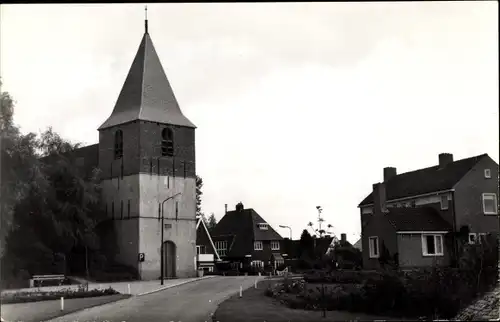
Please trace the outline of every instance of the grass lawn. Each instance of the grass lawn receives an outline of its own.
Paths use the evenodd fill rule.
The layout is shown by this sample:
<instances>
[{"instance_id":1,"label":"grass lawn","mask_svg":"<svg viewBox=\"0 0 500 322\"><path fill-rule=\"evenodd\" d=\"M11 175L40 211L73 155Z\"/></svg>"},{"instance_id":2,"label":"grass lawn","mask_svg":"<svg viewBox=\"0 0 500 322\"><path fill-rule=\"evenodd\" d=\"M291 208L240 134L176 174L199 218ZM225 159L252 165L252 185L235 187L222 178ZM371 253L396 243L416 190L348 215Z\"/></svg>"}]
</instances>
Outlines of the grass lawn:
<instances>
[{"instance_id":1,"label":"grass lawn","mask_svg":"<svg viewBox=\"0 0 500 322\"><path fill-rule=\"evenodd\" d=\"M258 283L258 289L251 288L243 292L242 298L237 294L220 304L214 315L213 321L226 322L260 322L264 321L268 322L305 321L303 322L324 321L338 321L361 320L400 320L398 319L369 315L360 313L354 313L342 311L326 311L326 318L322 318L322 311L314 311L296 310L288 308L272 298L265 296L264 292L270 283L276 283L276 280L265 280Z\"/></svg>"},{"instance_id":2,"label":"grass lawn","mask_svg":"<svg viewBox=\"0 0 500 322\"><path fill-rule=\"evenodd\" d=\"M57 317L84 309L116 301L130 297L130 295L117 294L115 295L101 296L85 298L65 299L64 302L64 311L60 311L60 300L55 300L35 302L11 304L1 304L1 317L6 321L12 322L16 321L31 322L37 322L49 320Z\"/></svg>"}]
</instances>

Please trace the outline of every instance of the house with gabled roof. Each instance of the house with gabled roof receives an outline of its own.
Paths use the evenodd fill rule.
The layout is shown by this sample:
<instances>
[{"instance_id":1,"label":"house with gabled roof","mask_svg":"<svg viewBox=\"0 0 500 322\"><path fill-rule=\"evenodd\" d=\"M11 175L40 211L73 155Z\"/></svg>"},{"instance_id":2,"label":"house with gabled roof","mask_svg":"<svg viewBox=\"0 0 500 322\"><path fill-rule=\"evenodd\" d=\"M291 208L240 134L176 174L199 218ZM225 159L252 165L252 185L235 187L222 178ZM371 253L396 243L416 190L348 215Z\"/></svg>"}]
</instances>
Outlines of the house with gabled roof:
<instances>
[{"instance_id":1,"label":"house with gabled roof","mask_svg":"<svg viewBox=\"0 0 500 322\"><path fill-rule=\"evenodd\" d=\"M397 175L396 168L390 167L384 169L384 182L373 184L373 190L359 205L361 218L363 263L364 267L369 269L378 268L381 264L381 258L391 260L402 268L408 268L434 265L449 266L457 256L460 242L455 233L461 231L468 231L468 243L480 242L482 235L500 232L498 213L498 164L486 154L455 161L450 153L443 153L439 155L439 163L434 166Z\"/></svg>"},{"instance_id":2,"label":"house with gabled roof","mask_svg":"<svg viewBox=\"0 0 500 322\"><path fill-rule=\"evenodd\" d=\"M227 211L213 230L212 236L217 252L222 260L230 262L237 268L243 268L254 267L275 269L282 264L284 264L283 253L283 238L252 208L245 209L241 202L236 205L236 209L232 211Z\"/></svg>"},{"instance_id":3,"label":"house with gabled roof","mask_svg":"<svg viewBox=\"0 0 500 322\"><path fill-rule=\"evenodd\" d=\"M197 255L196 259L197 263L197 268L202 270L206 272L213 272L215 267L216 262L220 261L220 258L218 254L208 229L202 217L199 217L196 227L196 249Z\"/></svg>"}]
</instances>

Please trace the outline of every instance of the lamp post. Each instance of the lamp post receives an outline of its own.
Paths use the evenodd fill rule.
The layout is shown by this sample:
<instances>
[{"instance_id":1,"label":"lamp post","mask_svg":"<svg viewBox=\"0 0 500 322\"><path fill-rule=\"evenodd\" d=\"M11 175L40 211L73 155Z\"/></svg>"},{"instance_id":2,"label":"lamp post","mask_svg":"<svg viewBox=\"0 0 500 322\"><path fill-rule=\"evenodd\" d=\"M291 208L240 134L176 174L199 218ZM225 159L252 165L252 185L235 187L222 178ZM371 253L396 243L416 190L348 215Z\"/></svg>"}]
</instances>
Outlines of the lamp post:
<instances>
[{"instance_id":1,"label":"lamp post","mask_svg":"<svg viewBox=\"0 0 500 322\"><path fill-rule=\"evenodd\" d=\"M161 265L161 278L160 276L161 281L161 285L164 285L164 207L163 207L165 202L176 197L177 196L182 194L178 193L174 195L169 197L162 201L161 206L161 245L160 249Z\"/></svg>"},{"instance_id":2,"label":"lamp post","mask_svg":"<svg viewBox=\"0 0 500 322\"><path fill-rule=\"evenodd\" d=\"M280 228L288 228L290 231L290 240L292 240L292 231L291 227L283 225L279 225Z\"/></svg>"}]
</instances>

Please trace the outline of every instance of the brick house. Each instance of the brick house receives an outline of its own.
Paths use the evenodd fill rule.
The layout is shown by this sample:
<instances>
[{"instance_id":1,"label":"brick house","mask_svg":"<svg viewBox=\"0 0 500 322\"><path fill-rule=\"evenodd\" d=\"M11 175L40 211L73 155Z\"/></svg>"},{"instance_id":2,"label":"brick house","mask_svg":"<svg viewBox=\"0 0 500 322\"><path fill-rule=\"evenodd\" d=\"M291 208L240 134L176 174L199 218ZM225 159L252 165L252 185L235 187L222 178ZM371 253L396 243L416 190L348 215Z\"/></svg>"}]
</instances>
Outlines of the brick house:
<instances>
[{"instance_id":1,"label":"brick house","mask_svg":"<svg viewBox=\"0 0 500 322\"><path fill-rule=\"evenodd\" d=\"M454 232L464 231L468 232L468 243L480 242L483 234L500 232L498 213L498 164L486 154L455 161L450 153L441 153L438 165L397 175L395 167L384 168L384 182L374 184L372 192L359 204L362 229L362 240L363 266L368 269L378 268L381 264L379 259L384 258L395 261L401 269L434 265L449 266L456 257L459 242Z\"/></svg>"},{"instance_id":2,"label":"brick house","mask_svg":"<svg viewBox=\"0 0 500 322\"><path fill-rule=\"evenodd\" d=\"M253 209L244 209L243 204L239 203L234 211L227 211L218 223L212 232L212 236L217 252L222 260L231 263L234 268L243 269L247 269L251 267L265 269L275 269L279 266L284 263L283 255L284 251L283 238Z\"/></svg>"},{"instance_id":3,"label":"brick house","mask_svg":"<svg viewBox=\"0 0 500 322\"><path fill-rule=\"evenodd\" d=\"M197 263L197 268L202 269L206 272L213 272L215 267L215 262L221 260L217 252L214 244L210 234L202 218L199 216L196 228L196 249L197 255L196 259Z\"/></svg>"}]
</instances>

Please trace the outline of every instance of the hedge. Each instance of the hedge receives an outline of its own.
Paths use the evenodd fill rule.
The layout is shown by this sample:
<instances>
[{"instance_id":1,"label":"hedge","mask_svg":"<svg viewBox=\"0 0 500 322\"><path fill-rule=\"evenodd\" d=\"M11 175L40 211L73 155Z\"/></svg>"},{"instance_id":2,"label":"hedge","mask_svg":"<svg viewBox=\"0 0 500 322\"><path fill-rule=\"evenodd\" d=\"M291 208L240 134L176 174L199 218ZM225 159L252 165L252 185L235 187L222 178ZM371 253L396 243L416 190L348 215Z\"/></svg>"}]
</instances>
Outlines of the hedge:
<instances>
[{"instance_id":1,"label":"hedge","mask_svg":"<svg viewBox=\"0 0 500 322\"><path fill-rule=\"evenodd\" d=\"M63 297L66 299L82 298L103 296L110 295L121 294L115 290L111 288L100 290L96 289L87 291L81 289L77 290L64 290L49 292L32 292L12 293L2 296L1 300L2 304L24 303L31 302L54 300L57 300Z\"/></svg>"},{"instance_id":2,"label":"hedge","mask_svg":"<svg viewBox=\"0 0 500 322\"><path fill-rule=\"evenodd\" d=\"M309 283L325 283L348 284L362 284L369 279L374 279L381 278L382 273L375 271L367 271L345 270L333 270L329 272L315 271L310 271L304 275L304 280Z\"/></svg>"}]
</instances>

